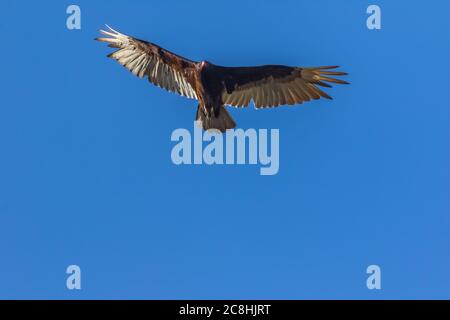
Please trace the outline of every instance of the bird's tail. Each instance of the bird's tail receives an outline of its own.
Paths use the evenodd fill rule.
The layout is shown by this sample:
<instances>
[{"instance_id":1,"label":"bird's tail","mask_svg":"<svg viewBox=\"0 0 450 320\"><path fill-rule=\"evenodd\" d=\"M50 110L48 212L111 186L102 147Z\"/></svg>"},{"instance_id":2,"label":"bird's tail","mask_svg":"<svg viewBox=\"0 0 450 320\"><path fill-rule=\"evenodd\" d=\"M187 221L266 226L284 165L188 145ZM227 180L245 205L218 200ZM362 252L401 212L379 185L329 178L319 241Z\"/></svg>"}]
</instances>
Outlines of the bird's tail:
<instances>
[{"instance_id":1,"label":"bird's tail","mask_svg":"<svg viewBox=\"0 0 450 320\"><path fill-rule=\"evenodd\" d=\"M222 133L226 131L226 129L231 129L236 127L236 123L225 108L226 107L222 106L216 116L214 112L211 112L211 115L208 115L207 116L199 104L196 115L196 121L201 123L204 130L215 129L220 130Z\"/></svg>"}]
</instances>

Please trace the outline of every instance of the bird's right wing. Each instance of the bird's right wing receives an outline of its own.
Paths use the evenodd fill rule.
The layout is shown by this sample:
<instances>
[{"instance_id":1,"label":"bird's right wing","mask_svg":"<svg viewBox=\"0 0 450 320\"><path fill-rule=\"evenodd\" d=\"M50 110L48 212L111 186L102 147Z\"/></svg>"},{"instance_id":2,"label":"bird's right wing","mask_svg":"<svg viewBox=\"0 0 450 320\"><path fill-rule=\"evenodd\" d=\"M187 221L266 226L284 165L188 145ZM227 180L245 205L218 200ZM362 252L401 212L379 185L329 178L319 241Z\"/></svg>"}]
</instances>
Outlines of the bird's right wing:
<instances>
[{"instance_id":1,"label":"bird's right wing","mask_svg":"<svg viewBox=\"0 0 450 320\"><path fill-rule=\"evenodd\" d=\"M195 88L195 80L194 76L195 70L195 62L177 55L152 43L134 38L120 33L109 27L109 31L100 30L100 32L109 37L100 38L96 38L96 40L108 43L110 47L120 49L108 55L108 57L115 59L135 75L141 78L147 77L149 81L155 85L170 91L192 99L197 99Z\"/></svg>"},{"instance_id":2,"label":"bird's right wing","mask_svg":"<svg viewBox=\"0 0 450 320\"><path fill-rule=\"evenodd\" d=\"M346 81L334 78L334 76L344 76L348 73L337 71L332 71L336 66L319 67L313 68L293 67L278 65L267 65L256 67L223 67L217 66L216 69L224 85L224 90L222 94L222 99L224 104L237 107L247 107L252 100L257 108L276 107L282 105L289 105L300 104L307 101L318 99L322 97L329 99L332 98L318 87L332 87L327 83L347 84Z\"/></svg>"}]
</instances>

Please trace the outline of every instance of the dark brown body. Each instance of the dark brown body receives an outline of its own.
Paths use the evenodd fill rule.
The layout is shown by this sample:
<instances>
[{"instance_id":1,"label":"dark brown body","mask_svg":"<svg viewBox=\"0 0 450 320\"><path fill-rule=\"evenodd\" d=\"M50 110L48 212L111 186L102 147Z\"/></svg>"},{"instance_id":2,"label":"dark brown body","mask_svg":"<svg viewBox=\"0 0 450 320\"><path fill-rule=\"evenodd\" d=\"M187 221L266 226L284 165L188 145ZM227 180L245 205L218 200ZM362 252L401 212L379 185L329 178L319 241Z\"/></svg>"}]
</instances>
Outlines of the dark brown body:
<instances>
[{"instance_id":1,"label":"dark brown body","mask_svg":"<svg viewBox=\"0 0 450 320\"><path fill-rule=\"evenodd\" d=\"M196 91L198 98L200 106L205 113L210 115L214 115L218 116L220 109L224 104L222 100L222 92L224 88L223 80L217 70L216 66L208 62L202 62L198 64L199 71L196 78Z\"/></svg>"},{"instance_id":2,"label":"dark brown body","mask_svg":"<svg viewBox=\"0 0 450 320\"><path fill-rule=\"evenodd\" d=\"M196 121L200 121L205 130L212 129L217 129L223 132L227 129L235 128L236 124L225 108L222 97L222 93L225 87L224 79L219 71L218 67L208 62L201 62L196 64L197 71L195 75L195 88L199 104L196 113Z\"/></svg>"}]
</instances>

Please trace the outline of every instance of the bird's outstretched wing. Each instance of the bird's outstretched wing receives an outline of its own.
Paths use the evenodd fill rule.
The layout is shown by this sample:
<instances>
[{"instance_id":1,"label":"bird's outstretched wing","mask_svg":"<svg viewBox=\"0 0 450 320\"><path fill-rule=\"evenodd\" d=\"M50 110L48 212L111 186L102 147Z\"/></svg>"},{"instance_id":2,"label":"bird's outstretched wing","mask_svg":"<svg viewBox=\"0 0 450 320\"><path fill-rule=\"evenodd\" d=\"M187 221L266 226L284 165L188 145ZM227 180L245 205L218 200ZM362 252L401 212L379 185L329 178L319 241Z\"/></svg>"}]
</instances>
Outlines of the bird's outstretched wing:
<instances>
[{"instance_id":1,"label":"bird's outstretched wing","mask_svg":"<svg viewBox=\"0 0 450 320\"><path fill-rule=\"evenodd\" d=\"M110 47L117 48L118 50L108 55L108 57L115 59L135 75L141 78L146 77L153 84L169 91L174 92L186 97L196 99L194 72L195 72L195 62L182 57L160 47L152 43L131 37L118 32L107 26L109 31L100 30L101 33L108 37L96 38L96 40L108 43Z\"/></svg>"},{"instance_id":2,"label":"bird's outstretched wing","mask_svg":"<svg viewBox=\"0 0 450 320\"><path fill-rule=\"evenodd\" d=\"M291 67L278 65L267 65L269 66L251 67L216 67L221 79L225 86L222 96L224 104L236 107L247 107L252 99L256 108L264 108L298 104L323 97L331 100L331 97L320 89L319 86L326 87L331 87L328 83L348 84L347 82L330 76L342 76L347 75L347 73L329 70L337 68L337 66L332 66L312 68Z\"/></svg>"}]
</instances>

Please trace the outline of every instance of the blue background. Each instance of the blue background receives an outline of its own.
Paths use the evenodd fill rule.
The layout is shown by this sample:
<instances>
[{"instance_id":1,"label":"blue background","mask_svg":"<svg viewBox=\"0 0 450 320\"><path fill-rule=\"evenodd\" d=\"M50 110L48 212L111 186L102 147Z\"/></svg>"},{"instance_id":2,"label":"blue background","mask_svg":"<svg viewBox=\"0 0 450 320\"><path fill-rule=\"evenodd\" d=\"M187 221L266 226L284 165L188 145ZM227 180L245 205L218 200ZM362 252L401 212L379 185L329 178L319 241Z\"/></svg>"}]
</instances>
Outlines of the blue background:
<instances>
[{"instance_id":1,"label":"blue background","mask_svg":"<svg viewBox=\"0 0 450 320\"><path fill-rule=\"evenodd\" d=\"M75 1L82 9L82 29L71 31L66 28L66 9L70 2L2 1L0 13L2 71L0 75L0 298L130 298L161 299L196 298L333 299L450 298L450 200L450 182L449 2L366 1L232 1ZM327 90L335 99L269 110L230 110L241 128L280 128L280 170L278 176L259 176L259 166L174 166L170 160L172 130L192 127L197 102L164 92L133 76L105 55L112 50L92 40L106 23L122 32L146 39L195 60L206 59L221 65L289 64L302 66L341 65L352 84ZM382 30L372 32L366 28L366 6L375 3L382 8ZM66 290L66 266L77 263L82 269L82 291ZM382 268L382 291L366 289L366 268L373 263Z\"/></svg>"}]
</instances>

